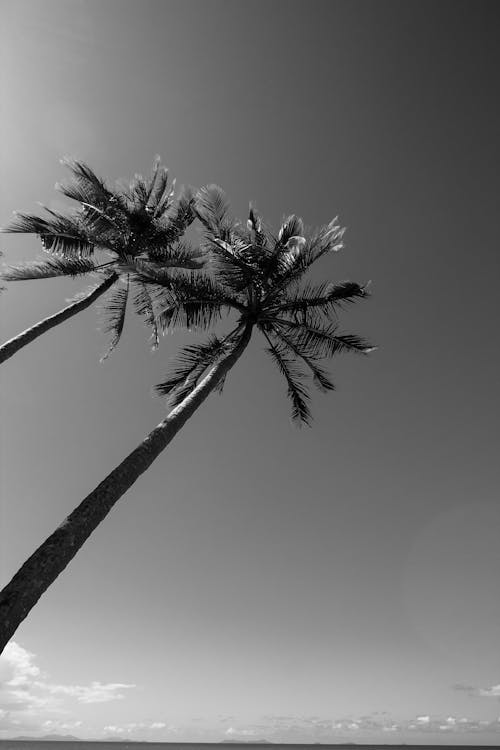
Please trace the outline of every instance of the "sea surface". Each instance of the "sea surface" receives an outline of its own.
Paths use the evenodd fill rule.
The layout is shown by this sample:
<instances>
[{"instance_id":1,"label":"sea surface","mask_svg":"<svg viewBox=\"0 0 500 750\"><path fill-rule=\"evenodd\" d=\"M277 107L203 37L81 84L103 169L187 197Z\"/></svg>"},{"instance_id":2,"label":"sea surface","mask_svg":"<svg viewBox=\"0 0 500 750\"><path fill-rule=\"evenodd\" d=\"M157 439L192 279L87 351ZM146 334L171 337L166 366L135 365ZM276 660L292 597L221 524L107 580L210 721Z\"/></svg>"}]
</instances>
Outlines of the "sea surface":
<instances>
[{"instance_id":1,"label":"sea surface","mask_svg":"<svg viewBox=\"0 0 500 750\"><path fill-rule=\"evenodd\" d=\"M366 750L450 750L467 748L469 750L490 750L499 745L472 745L468 744L454 745L435 745L399 744L382 745L363 743L309 744L254 743L246 742L232 743L228 742L218 743L181 743L137 742L113 740L108 742L96 741L10 740L3 738L0 742L0 750L153 750L151 746L156 750L264 750L272 746L272 750L317 750L320 744L322 750L354 750L358 748ZM86 744L82 749L82 742Z\"/></svg>"}]
</instances>

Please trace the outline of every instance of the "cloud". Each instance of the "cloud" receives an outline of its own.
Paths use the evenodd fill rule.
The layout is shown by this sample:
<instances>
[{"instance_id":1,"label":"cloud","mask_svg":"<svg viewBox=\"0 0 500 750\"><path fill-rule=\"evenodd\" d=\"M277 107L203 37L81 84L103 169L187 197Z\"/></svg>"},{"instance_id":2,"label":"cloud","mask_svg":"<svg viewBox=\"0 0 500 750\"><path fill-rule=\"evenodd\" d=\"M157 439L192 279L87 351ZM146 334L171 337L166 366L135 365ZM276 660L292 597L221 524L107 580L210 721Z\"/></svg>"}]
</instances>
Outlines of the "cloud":
<instances>
[{"instance_id":1,"label":"cloud","mask_svg":"<svg viewBox=\"0 0 500 750\"><path fill-rule=\"evenodd\" d=\"M476 687L469 685L459 683L452 686L454 690L459 691L465 692L471 696L486 697L500 698L500 684L497 684L490 687Z\"/></svg>"},{"instance_id":2,"label":"cloud","mask_svg":"<svg viewBox=\"0 0 500 750\"><path fill-rule=\"evenodd\" d=\"M473 693L477 689L470 685L459 683L452 685L452 689L456 691L461 691L469 693Z\"/></svg>"},{"instance_id":3,"label":"cloud","mask_svg":"<svg viewBox=\"0 0 500 750\"><path fill-rule=\"evenodd\" d=\"M87 704L94 703L100 703L123 699L125 695L119 691L136 687L134 684L114 683L103 684L94 680L89 686L71 685L61 685L37 682L33 684L37 686L53 695L65 695L76 698L78 702Z\"/></svg>"},{"instance_id":4,"label":"cloud","mask_svg":"<svg viewBox=\"0 0 500 750\"><path fill-rule=\"evenodd\" d=\"M22 730L44 732L50 727L52 731L73 729L81 725L77 720L73 721L71 714L71 702L86 704L101 703L123 699L125 695L124 691L136 686L124 683L102 683L96 680L89 685L69 685L52 683L35 662L35 655L16 642L9 642L0 658L0 731L14 730L18 732Z\"/></svg>"},{"instance_id":5,"label":"cloud","mask_svg":"<svg viewBox=\"0 0 500 750\"><path fill-rule=\"evenodd\" d=\"M106 735L119 736L128 736L139 733L144 735L144 732L148 732L152 730L157 731L163 729L169 732L175 733L177 731L176 727L169 725L162 721L158 721L148 722L140 721L138 722L128 722L123 724L117 725L116 724L106 725L103 730Z\"/></svg>"},{"instance_id":6,"label":"cloud","mask_svg":"<svg viewBox=\"0 0 500 750\"><path fill-rule=\"evenodd\" d=\"M408 719L397 720L386 712L367 715L353 715L330 718L315 716L266 716L256 723L242 724L233 723L228 727L224 727L218 722L218 728L205 722L203 728L193 728L192 724L174 727L163 721L154 720L129 722L121 724L110 724L104 727L103 734L110 739L123 738L128 740L194 742L199 741L220 742L224 739L234 741L238 740L251 742L264 739L276 743L310 744L317 742L324 744L334 744L342 742L352 742L360 744L368 744L379 738L379 744L413 740L413 744L427 744L442 736L445 744L461 744L472 735L477 735L476 745L495 737L500 738L500 719L484 721L453 715L435 715L420 713Z\"/></svg>"},{"instance_id":7,"label":"cloud","mask_svg":"<svg viewBox=\"0 0 500 750\"><path fill-rule=\"evenodd\" d=\"M6 647L0 659L0 685L7 685L11 687L17 687L29 684L33 678L39 676L40 670L33 662L34 655L15 642L10 642Z\"/></svg>"},{"instance_id":8,"label":"cloud","mask_svg":"<svg viewBox=\"0 0 500 750\"><path fill-rule=\"evenodd\" d=\"M485 697L500 697L500 683L489 688L479 688L478 695Z\"/></svg>"},{"instance_id":9,"label":"cloud","mask_svg":"<svg viewBox=\"0 0 500 750\"><path fill-rule=\"evenodd\" d=\"M237 729L239 728L230 727L226 730L225 734L228 736L233 736L240 737L238 736L247 737L254 737L258 736L261 730L259 725L259 728L255 727L251 728L245 728Z\"/></svg>"},{"instance_id":10,"label":"cloud","mask_svg":"<svg viewBox=\"0 0 500 750\"><path fill-rule=\"evenodd\" d=\"M326 744L346 740L364 742L376 736L399 735L403 738L413 735L462 735L483 733L500 734L500 719L489 721L476 720L465 717L445 715L418 714L411 718L397 721L387 713L379 713L357 716L353 715L330 719L317 717L265 716L266 725L256 725L245 729L255 735L264 736L271 741L278 742L294 741L298 743L322 742ZM236 736L236 730L232 730L233 735Z\"/></svg>"}]
</instances>

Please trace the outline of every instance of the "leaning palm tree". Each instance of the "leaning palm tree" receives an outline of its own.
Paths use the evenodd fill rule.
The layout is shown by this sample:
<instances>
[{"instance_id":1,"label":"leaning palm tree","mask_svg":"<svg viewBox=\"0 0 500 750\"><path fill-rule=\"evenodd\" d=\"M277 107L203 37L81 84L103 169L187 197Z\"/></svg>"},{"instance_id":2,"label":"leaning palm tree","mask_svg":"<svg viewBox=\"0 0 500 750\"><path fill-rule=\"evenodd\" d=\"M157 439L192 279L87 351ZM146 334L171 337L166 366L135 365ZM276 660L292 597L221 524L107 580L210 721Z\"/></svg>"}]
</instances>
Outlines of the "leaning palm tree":
<instances>
[{"instance_id":1,"label":"leaning palm tree","mask_svg":"<svg viewBox=\"0 0 500 750\"><path fill-rule=\"evenodd\" d=\"M147 261L155 267L168 268L198 268L203 264L182 238L195 216L193 208L194 197L190 191L185 191L176 199L174 190L175 180L169 185L168 172L156 158L150 179L137 175L127 188L109 186L85 163L73 160L64 160L73 175L69 183L56 186L61 193L80 204L77 209L66 214L46 209L47 217L43 218L32 214L17 214L16 218L4 231L12 233L30 233L38 236L50 257L8 268L0 275L4 280L13 281L69 276L89 276L99 279L88 291L79 294L64 308L27 329L0 346L0 364L42 334L87 308L107 291L113 288L103 310L107 313L106 331L111 334L109 349L103 358L107 357L118 343L122 333L131 285L130 271L138 261ZM137 279L134 305L151 327L153 348L158 345L158 334L147 287Z\"/></svg>"},{"instance_id":2,"label":"leaning palm tree","mask_svg":"<svg viewBox=\"0 0 500 750\"><path fill-rule=\"evenodd\" d=\"M268 353L284 378L292 407L292 416L299 424L311 421L306 375L321 391L331 391L334 387L321 361L343 352L367 353L371 348L360 336L338 332L337 313L342 306L367 296L366 286L351 282L311 284L303 281L310 267L323 256L341 248L343 231L335 220L305 238L302 220L292 215L284 222L276 236L266 230L252 209L245 228L229 218L226 198L219 188L213 186L199 191L196 212L204 228L203 247L210 254L212 275L187 273L171 276L149 264L134 272L135 279L147 287L155 306L155 316L161 330L178 324L193 328L208 329L225 314L234 318L230 332L223 336L211 335L207 341L185 347L166 379L156 387L158 392L170 399L172 408L168 415L81 503L32 555L0 594L0 649L4 646L43 593L63 570L96 527L121 497L160 454L213 390L220 390L228 373L244 352L254 332L263 335Z\"/></svg>"}]
</instances>

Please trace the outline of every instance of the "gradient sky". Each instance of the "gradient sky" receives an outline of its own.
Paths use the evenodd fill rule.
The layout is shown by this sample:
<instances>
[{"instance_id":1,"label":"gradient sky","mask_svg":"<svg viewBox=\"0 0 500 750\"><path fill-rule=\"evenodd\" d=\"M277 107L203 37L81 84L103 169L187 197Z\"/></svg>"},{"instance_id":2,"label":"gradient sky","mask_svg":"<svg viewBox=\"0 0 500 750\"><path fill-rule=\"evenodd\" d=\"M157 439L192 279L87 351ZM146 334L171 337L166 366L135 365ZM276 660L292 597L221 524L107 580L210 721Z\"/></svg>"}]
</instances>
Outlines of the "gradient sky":
<instances>
[{"instance_id":1,"label":"gradient sky","mask_svg":"<svg viewBox=\"0 0 500 750\"><path fill-rule=\"evenodd\" d=\"M499 78L498 2L240 0L3 0L1 7L1 224L16 210L37 211L36 201L60 206L54 184L66 175L58 160L67 153L83 159L112 181L148 171L157 152L181 184L219 183L228 192L234 213L244 219L250 199L273 226L293 211L314 227L338 215L347 229L345 251L327 259L317 273L327 279L373 280L373 297L345 313L343 327L362 334L380 346L369 358L346 357L333 364L337 394L313 397L314 428L292 428L284 385L256 338L229 378L223 397L212 396L167 450L121 501L23 623L1 660L0 737L58 731L85 737L115 736L163 740L267 737L272 740L497 744L500 740L500 508L498 502L498 270ZM164 417L165 405L150 395L186 333L165 336L159 352L150 354L144 326L131 315L120 347L107 362L98 364L107 344L93 307L16 354L1 369L2 584L70 511ZM3 341L62 306L83 282L48 280L11 284L1 296ZM3 236L0 246L8 263L34 258L40 247L31 237Z\"/></svg>"}]
</instances>

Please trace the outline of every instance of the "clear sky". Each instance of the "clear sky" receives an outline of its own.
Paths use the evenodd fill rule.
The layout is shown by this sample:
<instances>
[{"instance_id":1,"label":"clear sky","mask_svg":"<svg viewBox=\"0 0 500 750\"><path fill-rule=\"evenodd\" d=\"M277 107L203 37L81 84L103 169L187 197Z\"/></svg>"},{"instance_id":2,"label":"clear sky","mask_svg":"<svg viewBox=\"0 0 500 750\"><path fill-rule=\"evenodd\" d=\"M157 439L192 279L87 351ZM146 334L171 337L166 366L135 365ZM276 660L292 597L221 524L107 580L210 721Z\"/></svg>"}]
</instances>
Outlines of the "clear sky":
<instances>
[{"instance_id":1,"label":"clear sky","mask_svg":"<svg viewBox=\"0 0 500 750\"><path fill-rule=\"evenodd\" d=\"M231 375L222 398L212 395L169 448L126 495L32 612L1 659L0 737L61 731L79 736L167 740L249 738L277 740L498 744L500 740L500 509L498 501L498 270L499 77L498 2L239 0L3 0L1 7L1 224L8 223L13 210L37 211L36 201L59 206L54 184L66 175L58 159L67 154L83 159L112 180L148 171L157 152L181 183L197 186L216 181L228 192L235 214L244 218L250 199L274 226L293 211L314 227L338 215L347 228L345 251L327 259L318 271L325 279L373 280L373 298L345 312L343 325L380 345L376 355L338 359L333 368L338 391L313 398L313 429L292 428L284 386L256 339ZM150 395L186 333L166 336L157 353L149 353L145 328L131 315L120 348L102 365L98 361L108 345L93 307L32 344L3 365L1 375L2 583L95 485L164 417L165 405ZM1 297L2 341L63 306L82 282L47 280L11 283ZM4 236L0 243L7 263L34 258L40 250L33 238Z\"/></svg>"}]
</instances>

